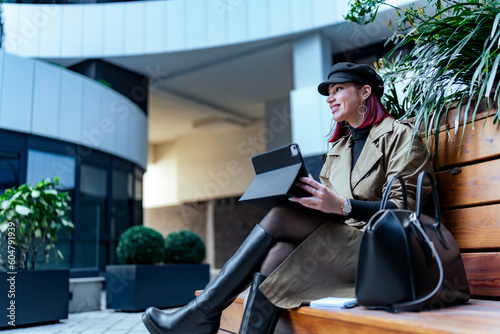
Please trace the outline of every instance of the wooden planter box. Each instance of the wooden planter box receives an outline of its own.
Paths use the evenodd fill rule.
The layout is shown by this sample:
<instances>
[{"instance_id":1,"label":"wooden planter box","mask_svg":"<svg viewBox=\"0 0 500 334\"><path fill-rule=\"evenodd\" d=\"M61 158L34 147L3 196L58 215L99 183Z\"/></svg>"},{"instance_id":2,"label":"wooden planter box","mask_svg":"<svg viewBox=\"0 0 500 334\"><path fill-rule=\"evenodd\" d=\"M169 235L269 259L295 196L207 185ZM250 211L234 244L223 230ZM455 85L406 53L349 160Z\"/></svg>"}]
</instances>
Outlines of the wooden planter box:
<instances>
[{"instance_id":1,"label":"wooden planter box","mask_svg":"<svg viewBox=\"0 0 500 334\"><path fill-rule=\"evenodd\" d=\"M162 308L172 307L185 305L195 297L195 291L204 288L209 281L209 264L166 264L164 265L111 265L106 267L106 286L107 308L125 311L142 311L151 306Z\"/></svg>"},{"instance_id":2,"label":"wooden planter box","mask_svg":"<svg viewBox=\"0 0 500 334\"><path fill-rule=\"evenodd\" d=\"M59 320L68 318L69 286L69 269L55 269L51 270L20 271L15 274L10 274L6 272L0 272L0 308L2 311L0 319L0 328L13 328L16 326L54 322Z\"/></svg>"}]
</instances>

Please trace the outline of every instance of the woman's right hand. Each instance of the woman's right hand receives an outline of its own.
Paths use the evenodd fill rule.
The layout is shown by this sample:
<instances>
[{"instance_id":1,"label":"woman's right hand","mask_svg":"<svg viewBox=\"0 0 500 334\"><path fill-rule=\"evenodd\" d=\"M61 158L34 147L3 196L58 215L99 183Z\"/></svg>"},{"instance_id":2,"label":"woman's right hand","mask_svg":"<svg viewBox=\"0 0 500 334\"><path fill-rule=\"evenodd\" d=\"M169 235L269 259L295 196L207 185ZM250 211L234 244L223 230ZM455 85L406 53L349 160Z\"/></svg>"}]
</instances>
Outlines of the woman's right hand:
<instances>
[{"instance_id":1,"label":"woman's right hand","mask_svg":"<svg viewBox=\"0 0 500 334\"><path fill-rule=\"evenodd\" d=\"M297 185L311 194L311 196L305 197L293 197L289 198L290 201L298 203L308 208L318 210L327 213L342 214L342 207L346 199L335 194L327 187L316 181L311 177L302 177Z\"/></svg>"}]
</instances>

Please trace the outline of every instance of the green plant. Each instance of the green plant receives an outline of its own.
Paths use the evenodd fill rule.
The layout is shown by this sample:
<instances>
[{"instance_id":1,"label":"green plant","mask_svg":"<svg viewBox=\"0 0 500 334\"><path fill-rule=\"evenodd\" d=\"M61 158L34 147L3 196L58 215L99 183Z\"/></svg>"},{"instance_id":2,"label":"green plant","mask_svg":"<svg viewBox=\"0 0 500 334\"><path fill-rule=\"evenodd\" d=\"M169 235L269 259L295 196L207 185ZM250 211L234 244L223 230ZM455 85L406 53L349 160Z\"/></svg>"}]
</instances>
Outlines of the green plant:
<instances>
[{"instance_id":1,"label":"green plant","mask_svg":"<svg viewBox=\"0 0 500 334\"><path fill-rule=\"evenodd\" d=\"M98 79L95 81L109 88L112 88L112 85L107 81L103 79Z\"/></svg>"},{"instance_id":2,"label":"green plant","mask_svg":"<svg viewBox=\"0 0 500 334\"><path fill-rule=\"evenodd\" d=\"M165 249L163 236L158 232L150 228L142 226L132 226L125 231L121 236L117 248L117 255L120 263L127 264L151 264L162 263Z\"/></svg>"},{"instance_id":3,"label":"green plant","mask_svg":"<svg viewBox=\"0 0 500 334\"><path fill-rule=\"evenodd\" d=\"M206 252L204 243L201 237L191 230L181 230L170 233L165 240L165 263L200 263L204 260Z\"/></svg>"},{"instance_id":4,"label":"green plant","mask_svg":"<svg viewBox=\"0 0 500 334\"><path fill-rule=\"evenodd\" d=\"M56 249L59 233L63 227L66 227L69 233L74 224L67 218L68 204L70 198L67 193L57 189L59 182L58 177L53 180L47 179L40 182L33 187L25 184L17 188L8 189L4 194L0 195L0 237L2 244L0 258L0 266L10 271L18 270L34 270L39 253L43 254L47 262L53 252L61 259L62 253Z\"/></svg>"},{"instance_id":5,"label":"green plant","mask_svg":"<svg viewBox=\"0 0 500 334\"><path fill-rule=\"evenodd\" d=\"M461 123L465 123L470 115L474 128L474 120L479 104L474 105L473 101L484 96L487 103L499 100L500 82L499 68L500 58L500 0L468 0L464 1L446 0L428 0L426 6L420 7L412 3L403 8L396 8L397 20L387 22L396 31L389 40L396 43L396 47L377 64L381 71L388 86L401 81L404 85L404 97L398 107L405 110L405 118L415 117L415 124L418 129L423 124L427 134L432 129L438 129L442 124L443 116L447 115L450 106L457 106L459 110L463 107L464 111L463 117L458 111L455 117L455 133ZM345 19L361 24L367 24L374 20L381 5L387 5L387 0L355 0L350 2L351 8ZM389 61L401 48L413 42L415 47L405 56L398 55L393 60ZM395 105L397 98L391 89L389 99ZM496 110L494 122L498 121L500 110ZM487 104L488 109L494 107Z\"/></svg>"}]
</instances>

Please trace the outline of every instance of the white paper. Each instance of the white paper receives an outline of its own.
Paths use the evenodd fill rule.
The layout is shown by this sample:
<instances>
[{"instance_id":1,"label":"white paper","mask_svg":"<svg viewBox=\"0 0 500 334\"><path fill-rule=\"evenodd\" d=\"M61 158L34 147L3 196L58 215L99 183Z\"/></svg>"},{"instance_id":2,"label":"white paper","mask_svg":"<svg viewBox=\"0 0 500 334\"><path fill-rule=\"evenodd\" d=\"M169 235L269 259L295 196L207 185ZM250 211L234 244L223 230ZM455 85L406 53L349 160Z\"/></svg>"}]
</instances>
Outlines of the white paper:
<instances>
[{"instance_id":1,"label":"white paper","mask_svg":"<svg viewBox=\"0 0 500 334\"><path fill-rule=\"evenodd\" d=\"M310 302L310 308L327 309L343 309L347 307L353 307L356 302L356 298L350 298L330 297L326 297L328 298L317 299L319 300L314 300Z\"/></svg>"}]
</instances>

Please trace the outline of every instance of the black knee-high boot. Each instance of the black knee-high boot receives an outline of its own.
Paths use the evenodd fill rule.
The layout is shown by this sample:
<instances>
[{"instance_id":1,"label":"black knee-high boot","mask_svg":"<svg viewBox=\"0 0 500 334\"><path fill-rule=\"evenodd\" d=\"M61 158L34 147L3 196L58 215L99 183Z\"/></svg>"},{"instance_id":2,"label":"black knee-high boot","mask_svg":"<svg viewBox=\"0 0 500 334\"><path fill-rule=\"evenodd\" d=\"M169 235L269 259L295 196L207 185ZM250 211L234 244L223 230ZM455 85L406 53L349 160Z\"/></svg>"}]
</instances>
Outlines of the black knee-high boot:
<instances>
[{"instance_id":1,"label":"black knee-high boot","mask_svg":"<svg viewBox=\"0 0 500 334\"><path fill-rule=\"evenodd\" d=\"M253 230L231 259L225 264L216 278L208 284L200 295L184 307L172 313L166 313L152 307L148 308L142 316L142 320L150 333L155 334L185 334L189 333L204 334L218 333L222 311L233 302L240 292L250 284L253 273L260 264L274 241L259 224Z\"/></svg>"},{"instance_id":2,"label":"black knee-high boot","mask_svg":"<svg viewBox=\"0 0 500 334\"><path fill-rule=\"evenodd\" d=\"M269 301L259 289L260 284L268 277L255 272L253 279L252 284L248 298L239 332L239 334L269 334L273 333L280 316L282 309L277 307Z\"/></svg>"}]
</instances>

